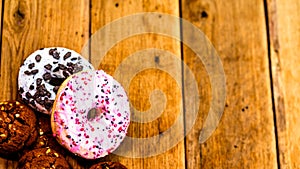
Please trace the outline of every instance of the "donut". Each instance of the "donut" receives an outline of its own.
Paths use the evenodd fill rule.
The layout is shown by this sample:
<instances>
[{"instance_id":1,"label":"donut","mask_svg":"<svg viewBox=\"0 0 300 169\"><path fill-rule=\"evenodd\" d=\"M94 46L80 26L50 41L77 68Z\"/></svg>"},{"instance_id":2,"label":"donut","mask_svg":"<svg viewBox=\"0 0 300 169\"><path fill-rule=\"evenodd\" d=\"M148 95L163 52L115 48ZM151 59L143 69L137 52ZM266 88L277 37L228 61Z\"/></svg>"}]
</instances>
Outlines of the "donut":
<instances>
[{"instance_id":1,"label":"donut","mask_svg":"<svg viewBox=\"0 0 300 169\"><path fill-rule=\"evenodd\" d=\"M68 169L72 168L70 166L64 157L60 154L54 150L50 148L40 148L38 149L34 149L25 153L20 159L18 163L17 169L32 169L51 168Z\"/></svg>"},{"instance_id":2,"label":"donut","mask_svg":"<svg viewBox=\"0 0 300 169\"><path fill-rule=\"evenodd\" d=\"M98 163L93 165L88 169L127 169L127 167L126 167L120 163L118 162L100 162Z\"/></svg>"},{"instance_id":3,"label":"donut","mask_svg":"<svg viewBox=\"0 0 300 169\"><path fill-rule=\"evenodd\" d=\"M80 71L89 70L94 70L93 66L79 54L72 50L66 48L60 47L52 47L50 48L42 48L36 51L27 57L21 66L19 71L18 82L18 89L20 94L23 101L34 109L38 111L46 114L50 114L53 103L57 92L59 87L64 80L69 76Z\"/></svg>"},{"instance_id":4,"label":"donut","mask_svg":"<svg viewBox=\"0 0 300 169\"><path fill-rule=\"evenodd\" d=\"M17 101L4 101L0 103L0 154L4 156L19 152L21 150L26 147L28 147L33 144L36 140L38 135L36 128L36 123L37 119L35 113L28 107L21 103Z\"/></svg>"},{"instance_id":5,"label":"donut","mask_svg":"<svg viewBox=\"0 0 300 169\"><path fill-rule=\"evenodd\" d=\"M66 79L60 87L55 100L51 116L51 126L53 134L57 139L59 143L76 155L80 156L87 159L96 159L107 155L115 150L125 138L130 120L130 111L128 99L125 91L121 85L111 76L100 70L94 71L83 71L73 75Z\"/></svg>"}]
</instances>

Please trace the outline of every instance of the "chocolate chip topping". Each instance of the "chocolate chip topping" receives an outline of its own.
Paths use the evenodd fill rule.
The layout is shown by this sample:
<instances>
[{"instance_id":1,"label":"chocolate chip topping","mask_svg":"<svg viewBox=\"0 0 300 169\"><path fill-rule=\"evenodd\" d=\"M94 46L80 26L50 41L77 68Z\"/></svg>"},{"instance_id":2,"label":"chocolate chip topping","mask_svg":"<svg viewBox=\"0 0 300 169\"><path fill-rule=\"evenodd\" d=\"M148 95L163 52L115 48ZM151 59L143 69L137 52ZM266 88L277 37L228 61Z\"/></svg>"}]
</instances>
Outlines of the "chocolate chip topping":
<instances>
[{"instance_id":1,"label":"chocolate chip topping","mask_svg":"<svg viewBox=\"0 0 300 169\"><path fill-rule=\"evenodd\" d=\"M57 59L57 61L60 57L58 51L57 53L57 48L53 48L55 49L50 49L49 52L49 54L53 56L53 58Z\"/></svg>"},{"instance_id":2,"label":"chocolate chip topping","mask_svg":"<svg viewBox=\"0 0 300 169\"><path fill-rule=\"evenodd\" d=\"M75 74L76 73L82 71L83 70L83 66L81 65L75 64L74 69Z\"/></svg>"},{"instance_id":3,"label":"chocolate chip topping","mask_svg":"<svg viewBox=\"0 0 300 169\"><path fill-rule=\"evenodd\" d=\"M29 89L32 90L34 89L34 86L32 85L30 85Z\"/></svg>"},{"instance_id":4,"label":"chocolate chip topping","mask_svg":"<svg viewBox=\"0 0 300 169\"><path fill-rule=\"evenodd\" d=\"M66 66L62 64L58 64L59 68L59 69L64 70L68 68Z\"/></svg>"},{"instance_id":5,"label":"chocolate chip topping","mask_svg":"<svg viewBox=\"0 0 300 169\"><path fill-rule=\"evenodd\" d=\"M64 78L65 76L67 78L69 75L70 74L66 72L68 71L63 71Z\"/></svg>"},{"instance_id":6,"label":"chocolate chip topping","mask_svg":"<svg viewBox=\"0 0 300 169\"><path fill-rule=\"evenodd\" d=\"M53 86L59 86L63 83L66 78L62 78L52 77L50 81L49 80L49 84L51 84Z\"/></svg>"},{"instance_id":7,"label":"chocolate chip topping","mask_svg":"<svg viewBox=\"0 0 300 169\"><path fill-rule=\"evenodd\" d=\"M53 89L53 92L57 93L57 92L59 88L59 86L55 86Z\"/></svg>"},{"instance_id":8,"label":"chocolate chip topping","mask_svg":"<svg viewBox=\"0 0 300 169\"><path fill-rule=\"evenodd\" d=\"M51 95L52 94L48 91L47 90L45 86L45 84L41 85L37 88L37 90L35 94L34 94L33 98L37 99L37 98L46 96L50 97Z\"/></svg>"},{"instance_id":9,"label":"chocolate chip topping","mask_svg":"<svg viewBox=\"0 0 300 169\"><path fill-rule=\"evenodd\" d=\"M28 65L28 68L31 69L36 65L33 63L32 63Z\"/></svg>"},{"instance_id":10,"label":"chocolate chip topping","mask_svg":"<svg viewBox=\"0 0 300 169\"><path fill-rule=\"evenodd\" d=\"M51 74L50 73L46 73L43 75L43 79L46 81L51 79Z\"/></svg>"},{"instance_id":11,"label":"chocolate chip topping","mask_svg":"<svg viewBox=\"0 0 300 169\"><path fill-rule=\"evenodd\" d=\"M27 91L25 95L27 99L33 98L32 97L32 95L28 92Z\"/></svg>"},{"instance_id":12,"label":"chocolate chip topping","mask_svg":"<svg viewBox=\"0 0 300 169\"><path fill-rule=\"evenodd\" d=\"M24 91L25 90L21 87L20 86L19 92L21 95Z\"/></svg>"},{"instance_id":13,"label":"chocolate chip topping","mask_svg":"<svg viewBox=\"0 0 300 169\"><path fill-rule=\"evenodd\" d=\"M52 56L54 56L52 57L58 60L60 57L58 52L54 52Z\"/></svg>"},{"instance_id":14,"label":"chocolate chip topping","mask_svg":"<svg viewBox=\"0 0 300 169\"><path fill-rule=\"evenodd\" d=\"M67 68L67 71L71 74L73 74L73 68Z\"/></svg>"},{"instance_id":15,"label":"chocolate chip topping","mask_svg":"<svg viewBox=\"0 0 300 169\"><path fill-rule=\"evenodd\" d=\"M42 81L42 79L41 78L37 78L36 81L36 85L39 86L41 85Z\"/></svg>"},{"instance_id":16,"label":"chocolate chip topping","mask_svg":"<svg viewBox=\"0 0 300 169\"><path fill-rule=\"evenodd\" d=\"M34 75L38 73L40 71L37 69L33 70L32 69L31 74L33 74Z\"/></svg>"},{"instance_id":17,"label":"chocolate chip topping","mask_svg":"<svg viewBox=\"0 0 300 169\"><path fill-rule=\"evenodd\" d=\"M71 52L67 52L64 56L63 59L65 60L70 57L71 57Z\"/></svg>"},{"instance_id":18,"label":"chocolate chip topping","mask_svg":"<svg viewBox=\"0 0 300 169\"><path fill-rule=\"evenodd\" d=\"M41 59L41 55L36 55L35 58L36 61L39 62L40 62Z\"/></svg>"},{"instance_id":19,"label":"chocolate chip topping","mask_svg":"<svg viewBox=\"0 0 300 169\"><path fill-rule=\"evenodd\" d=\"M40 99L42 98L37 98L36 101L38 103L41 105L44 105L44 100Z\"/></svg>"},{"instance_id":20,"label":"chocolate chip topping","mask_svg":"<svg viewBox=\"0 0 300 169\"><path fill-rule=\"evenodd\" d=\"M67 66L72 67L75 65L71 62L67 62Z\"/></svg>"},{"instance_id":21,"label":"chocolate chip topping","mask_svg":"<svg viewBox=\"0 0 300 169\"><path fill-rule=\"evenodd\" d=\"M57 67L52 71L55 72L59 71L59 67Z\"/></svg>"},{"instance_id":22,"label":"chocolate chip topping","mask_svg":"<svg viewBox=\"0 0 300 169\"><path fill-rule=\"evenodd\" d=\"M53 55L54 51L58 50L55 48L54 49L50 49L49 51L49 55Z\"/></svg>"},{"instance_id":23,"label":"chocolate chip topping","mask_svg":"<svg viewBox=\"0 0 300 169\"><path fill-rule=\"evenodd\" d=\"M27 70L24 72L26 75L31 75L31 72Z\"/></svg>"},{"instance_id":24,"label":"chocolate chip topping","mask_svg":"<svg viewBox=\"0 0 300 169\"><path fill-rule=\"evenodd\" d=\"M45 69L50 70L52 69L52 65L50 64L48 64L44 66Z\"/></svg>"},{"instance_id":25,"label":"chocolate chip topping","mask_svg":"<svg viewBox=\"0 0 300 169\"><path fill-rule=\"evenodd\" d=\"M70 59L72 60L70 61L74 61L78 59L75 57Z\"/></svg>"}]
</instances>

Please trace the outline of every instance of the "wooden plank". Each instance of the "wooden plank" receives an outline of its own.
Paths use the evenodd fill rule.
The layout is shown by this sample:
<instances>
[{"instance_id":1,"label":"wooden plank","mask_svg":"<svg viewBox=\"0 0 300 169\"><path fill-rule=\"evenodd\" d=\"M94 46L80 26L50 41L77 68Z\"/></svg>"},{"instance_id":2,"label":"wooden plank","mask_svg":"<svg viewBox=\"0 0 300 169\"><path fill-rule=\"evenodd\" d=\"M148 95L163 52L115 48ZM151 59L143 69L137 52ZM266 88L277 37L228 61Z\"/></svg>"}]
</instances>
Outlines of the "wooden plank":
<instances>
[{"instance_id":1,"label":"wooden plank","mask_svg":"<svg viewBox=\"0 0 300 169\"><path fill-rule=\"evenodd\" d=\"M184 47L184 59L187 64L197 76L198 84L200 87L199 94L202 99L198 121L193 129L188 135L186 139L186 150L187 168L195 169L198 168L277 168L276 153L276 146L273 117L268 58L267 35L266 31L263 1L256 0L252 1L235 0L223 1L219 0L209 1L204 1L182 0L182 13L183 17L194 24L204 32L212 42L220 56L223 63L226 76L226 85L227 95L225 110L220 123L217 129L209 139L203 144L199 145L198 140L203 121L206 118L209 107L205 104L210 103L210 91L204 91L210 88L209 80L200 60L188 49Z\"/></svg>"},{"instance_id":2,"label":"wooden plank","mask_svg":"<svg viewBox=\"0 0 300 169\"><path fill-rule=\"evenodd\" d=\"M2 94L0 99L15 99L17 91L16 80L19 65L21 65L22 60L26 58L32 52L42 47L55 46L62 46L70 48L80 52L83 45L88 39L89 31L89 12L88 14L89 5L88 0L82 1L65 1L61 0L54 3L51 1L41 1L37 2L25 1L19 1L5 1L4 22L3 26L1 72L1 82L3 86L0 90Z\"/></svg>"},{"instance_id":3,"label":"wooden plank","mask_svg":"<svg viewBox=\"0 0 300 169\"><path fill-rule=\"evenodd\" d=\"M297 50L299 50L300 44L300 19L299 14L300 6L300 2L295 0L291 1L285 1L267 0L268 9L269 23L270 50L272 69L272 73L274 96L276 115L278 138L278 143L280 162L280 167L284 169L287 168L299 168L300 164L299 156L300 150L299 144L300 136L300 131L297 129L300 124L298 120L298 115L300 110L299 103L300 98L298 94L300 91L299 83L300 83L299 67L300 61Z\"/></svg>"},{"instance_id":4,"label":"wooden plank","mask_svg":"<svg viewBox=\"0 0 300 169\"><path fill-rule=\"evenodd\" d=\"M132 122L129 128L128 136L135 138L148 138L159 135L168 129L173 124L179 113L181 100L181 89L177 87L176 82L168 74L154 68L139 72L131 81L130 87L127 91L132 105L137 109L141 111L145 111L150 108L149 95L155 89L161 89L166 96L167 104L161 116L153 121L146 123ZM104 70L110 74L114 74L122 62L137 52L142 51L148 48L156 48L171 52L180 59L180 43L173 39L162 36L150 34L138 35L124 39L111 48L101 62L99 58L101 56L91 53L91 62L97 67ZM141 12L161 12L174 15L179 17L179 2L169 0L161 1L157 0L151 1L144 1L140 2L127 0L123 1L104 1L92 0L92 11L91 15L92 33L96 33L103 26L116 19ZM185 161L184 150L184 142L180 141L175 147L163 153L155 154L155 156L144 158L132 158L119 155L110 155L103 159L103 161L107 160L112 161L119 161L129 168L185 168L184 159ZM156 59L162 67L168 63L163 59L165 54L160 54L153 52L152 54L146 53L149 55L146 60ZM108 36L107 41L112 41L126 27L128 23L124 22L122 26L117 29L113 29ZM144 145L142 146L136 145L129 153L148 150L156 145ZM180 66L172 63L166 67L179 70L177 76L181 77ZM131 66L135 67L139 65L146 64L138 60L132 62ZM121 77L120 82L128 80L127 77L128 72L124 72L123 77ZM98 46L92 43L92 52L94 47L100 48L104 46ZM183 118L180 119L181 125L181 130L183 127ZM179 31L179 25L172 25ZM145 20L146 27L149 21ZM158 139L157 145L161 144Z\"/></svg>"},{"instance_id":5,"label":"wooden plank","mask_svg":"<svg viewBox=\"0 0 300 169\"><path fill-rule=\"evenodd\" d=\"M0 88L1 100L17 99L17 81L18 69L24 59L32 52L42 47L61 46L69 48L79 52L89 36L89 0L59 0L54 2L51 0L34 1L26 0L21 1L17 0L12 0L8 1L5 1L2 43L1 64L1 76L0 80L2 88ZM2 158L0 168L12 167L16 163L9 161L6 163ZM72 165L78 165L73 160Z\"/></svg>"}]
</instances>

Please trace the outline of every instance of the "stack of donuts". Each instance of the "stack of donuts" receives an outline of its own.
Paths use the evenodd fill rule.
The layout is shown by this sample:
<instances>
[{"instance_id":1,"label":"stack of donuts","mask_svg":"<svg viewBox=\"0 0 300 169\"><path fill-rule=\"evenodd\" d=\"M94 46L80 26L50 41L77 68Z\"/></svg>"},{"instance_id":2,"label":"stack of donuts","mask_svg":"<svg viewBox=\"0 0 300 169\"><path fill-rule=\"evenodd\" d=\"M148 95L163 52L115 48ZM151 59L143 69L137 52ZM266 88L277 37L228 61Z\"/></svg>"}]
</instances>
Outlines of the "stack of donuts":
<instances>
[{"instance_id":1,"label":"stack of donuts","mask_svg":"<svg viewBox=\"0 0 300 169\"><path fill-rule=\"evenodd\" d=\"M121 85L111 76L100 70L95 70L92 65L79 54L72 50L61 47L52 47L39 49L27 57L19 69L18 82L18 89L21 99L18 101L4 101L0 102L0 153L1 157L19 159L18 168L22 169L43 168L72 168L65 158L68 153L81 159L89 161L102 158L117 149L126 136L130 120L130 110L127 96L125 91ZM100 162L86 166L92 168L127 168L118 162Z\"/></svg>"}]
</instances>

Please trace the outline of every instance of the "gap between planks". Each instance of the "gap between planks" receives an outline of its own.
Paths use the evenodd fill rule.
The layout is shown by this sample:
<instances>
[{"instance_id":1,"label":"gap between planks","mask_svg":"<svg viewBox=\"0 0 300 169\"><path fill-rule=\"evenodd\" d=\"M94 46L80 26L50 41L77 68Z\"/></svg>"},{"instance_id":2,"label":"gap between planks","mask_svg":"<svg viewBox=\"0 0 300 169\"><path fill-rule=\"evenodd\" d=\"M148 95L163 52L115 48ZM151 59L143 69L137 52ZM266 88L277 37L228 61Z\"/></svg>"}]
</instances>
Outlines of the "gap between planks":
<instances>
[{"instance_id":1,"label":"gap between planks","mask_svg":"<svg viewBox=\"0 0 300 169\"><path fill-rule=\"evenodd\" d=\"M278 131L277 124L276 109L274 92L273 77L272 67L271 54L271 43L270 26L270 22L274 21L268 17L270 17L269 14L268 7L270 4L266 1L268 0L264 0L264 6L265 20L266 28L267 46L267 50L269 69L270 81L270 85L272 101L272 105L274 124L274 129L276 145L276 156L277 164L278 169L280 169L280 161L279 144Z\"/></svg>"}]
</instances>

